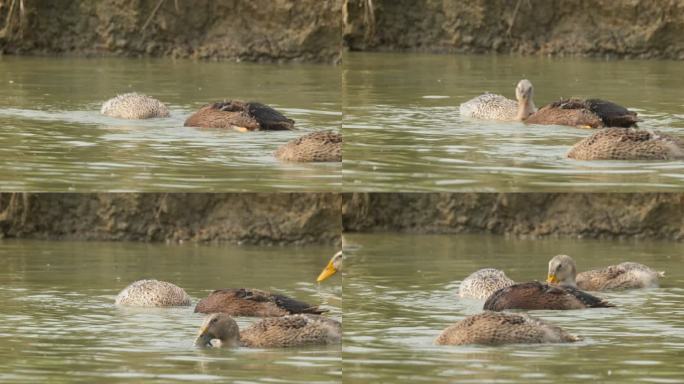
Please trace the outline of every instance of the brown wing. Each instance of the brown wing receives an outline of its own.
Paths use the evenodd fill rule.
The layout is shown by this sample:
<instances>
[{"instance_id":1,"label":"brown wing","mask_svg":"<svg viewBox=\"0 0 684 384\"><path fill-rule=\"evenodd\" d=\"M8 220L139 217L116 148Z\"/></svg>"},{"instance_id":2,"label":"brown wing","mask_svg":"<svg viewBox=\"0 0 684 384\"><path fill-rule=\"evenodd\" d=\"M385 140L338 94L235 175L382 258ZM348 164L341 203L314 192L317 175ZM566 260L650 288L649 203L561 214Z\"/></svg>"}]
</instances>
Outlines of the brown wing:
<instances>
[{"instance_id":1,"label":"brown wing","mask_svg":"<svg viewBox=\"0 0 684 384\"><path fill-rule=\"evenodd\" d=\"M626 128L631 127L636 127L639 120L636 112L631 111L619 105L612 102L600 99L587 99L585 102L586 107L598 116L603 122L606 127L622 127Z\"/></svg>"},{"instance_id":2,"label":"brown wing","mask_svg":"<svg viewBox=\"0 0 684 384\"><path fill-rule=\"evenodd\" d=\"M523 121L528 124L561 125L567 126L596 128L603 127L604 123L598 116L588 109L583 107L575 100L561 100L543 107Z\"/></svg>"}]
</instances>

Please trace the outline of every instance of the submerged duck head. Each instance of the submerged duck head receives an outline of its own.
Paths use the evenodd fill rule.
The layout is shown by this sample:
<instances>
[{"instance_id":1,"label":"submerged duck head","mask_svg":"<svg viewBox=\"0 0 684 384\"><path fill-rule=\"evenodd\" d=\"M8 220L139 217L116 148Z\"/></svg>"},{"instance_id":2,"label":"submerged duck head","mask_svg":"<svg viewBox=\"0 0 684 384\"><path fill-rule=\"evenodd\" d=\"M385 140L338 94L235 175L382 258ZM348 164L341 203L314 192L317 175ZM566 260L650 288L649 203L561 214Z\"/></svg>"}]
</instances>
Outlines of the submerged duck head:
<instances>
[{"instance_id":1,"label":"submerged duck head","mask_svg":"<svg viewBox=\"0 0 684 384\"><path fill-rule=\"evenodd\" d=\"M317 282L319 283L327 279L342 269L343 257L343 252L339 251L332 257L326 266L317 278Z\"/></svg>"},{"instance_id":2,"label":"submerged duck head","mask_svg":"<svg viewBox=\"0 0 684 384\"><path fill-rule=\"evenodd\" d=\"M533 101L534 91L532 83L528 79L523 79L518 82L516 89L516 98L518 102L518 111L517 120L524 120L531 115L535 113L537 109Z\"/></svg>"},{"instance_id":3,"label":"submerged duck head","mask_svg":"<svg viewBox=\"0 0 684 384\"><path fill-rule=\"evenodd\" d=\"M232 317L224 313L216 313L210 315L205 318L195 341L195 346L208 347L236 347L240 345L240 333L238 325Z\"/></svg>"},{"instance_id":4,"label":"submerged duck head","mask_svg":"<svg viewBox=\"0 0 684 384\"><path fill-rule=\"evenodd\" d=\"M574 287L576 287L576 265L573 259L567 255L558 255L549 260L548 270L547 283L552 284L556 284Z\"/></svg>"}]
</instances>

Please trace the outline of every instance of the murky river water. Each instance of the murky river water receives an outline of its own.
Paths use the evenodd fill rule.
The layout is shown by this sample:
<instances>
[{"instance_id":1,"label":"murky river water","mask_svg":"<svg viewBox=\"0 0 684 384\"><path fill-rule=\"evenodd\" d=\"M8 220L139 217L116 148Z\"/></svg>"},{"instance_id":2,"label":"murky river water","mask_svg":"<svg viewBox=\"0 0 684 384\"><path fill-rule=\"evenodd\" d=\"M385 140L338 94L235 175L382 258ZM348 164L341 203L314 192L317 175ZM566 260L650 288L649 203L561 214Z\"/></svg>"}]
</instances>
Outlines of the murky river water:
<instances>
[{"instance_id":1,"label":"murky river water","mask_svg":"<svg viewBox=\"0 0 684 384\"><path fill-rule=\"evenodd\" d=\"M341 119L340 92L340 71L338 67L322 65L274 65L241 63L158 60L0 57L0 189L7 191L213 191L279 191L286 190L331 191L341 187L341 164L282 164L274 159L272 152L287 141L312 131L326 129L339 130ZM243 133L182 127L184 120L201 105L230 98L259 101L272 105L296 121L297 131ZM99 115L101 103L115 95L132 91L146 93L167 103L172 113L169 118L137 121L115 119Z\"/></svg>"},{"instance_id":2,"label":"murky river water","mask_svg":"<svg viewBox=\"0 0 684 384\"><path fill-rule=\"evenodd\" d=\"M341 382L340 346L284 349L235 349L207 350L197 348L192 344L203 315L193 313L193 307L168 309L126 309L113 306L115 295L131 281L148 277L171 281L186 289L195 302L216 288L243 286L277 291L326 308L333 318L341 320L341 286L337 284L316 285L315 278L334 250L329 247L257 247L153 245L126 243L41 242L36 241L0 241L0 382L173 382L188 381L211 382ZM256 319L237 318L240 327L245 327Z\"/></svg>"},{"instance_id":3,"label":"murky river water","mask_svg":"<svg viewBox=\"0 0 684 384\"><path fill-rule=\"evenodd\" d=\"M343 58L344 189L350 191L421 191L425 190L472 191L632 191L681 189L684 184L684 161L629 162L607 161L582 162L564 158L568 148L592 132L584 129L555 126L527 126L521 123L504 123L461 118L458 109L459 104L486 91L498 93L514 99L514 85L522 78L529 78L534 84L537 107L563 97L598 97L614 101L638 112L643 120L639 127L652 128L684 137L684 66L675 61L608 61L584 59L498 56L367 53L350 53Z\"/></svg>"},{"instance_id":4,"label":"murky river water","mask_svg":"<svg viewBox=\"0 0 684 384\"><path fill-rule=\"evenodd\" d=\"M369 235L347 234L345 240L359 248L348 253L344 283L344 327L343 368L345 382L511 383L608 382L681 383L684 375L684 253L680 243L659 242L564 240L513 240L502 237L469 235L409 235L381 234ZM443 329L468 315L481 312L483 302L457 299L459 281L480 267L498 267L515 281L545 280L548 260L559 252L575 257L579 271L629 260L643 263L667 273L659 288L597 294L616 304L617 308L564 311L529 311L535 316L555 323L584 338L581 342L570 344L487 346L435 346L432 342Z\"/></svg>"}]
</instances>

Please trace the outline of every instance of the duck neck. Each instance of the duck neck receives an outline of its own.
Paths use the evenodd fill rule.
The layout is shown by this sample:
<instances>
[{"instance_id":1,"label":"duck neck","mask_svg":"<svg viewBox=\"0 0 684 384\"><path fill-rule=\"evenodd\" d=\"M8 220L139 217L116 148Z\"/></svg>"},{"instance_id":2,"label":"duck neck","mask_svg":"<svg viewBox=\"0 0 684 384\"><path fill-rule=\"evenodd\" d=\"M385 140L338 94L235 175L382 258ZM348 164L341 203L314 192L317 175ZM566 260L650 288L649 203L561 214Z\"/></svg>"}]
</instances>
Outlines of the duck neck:
<instances>
[{"instance_id":1,"label":"duck neck","mask_svg":"<svg viewBox=\"0 0 684 384\"><path fill-rule=\"evenodd\" d=\"M518 100L518 112L516 118L519 121L523 121L532 114L536 112L536 107L531 99L532 98L522 98Z\"/></svg>"}]
</instances>

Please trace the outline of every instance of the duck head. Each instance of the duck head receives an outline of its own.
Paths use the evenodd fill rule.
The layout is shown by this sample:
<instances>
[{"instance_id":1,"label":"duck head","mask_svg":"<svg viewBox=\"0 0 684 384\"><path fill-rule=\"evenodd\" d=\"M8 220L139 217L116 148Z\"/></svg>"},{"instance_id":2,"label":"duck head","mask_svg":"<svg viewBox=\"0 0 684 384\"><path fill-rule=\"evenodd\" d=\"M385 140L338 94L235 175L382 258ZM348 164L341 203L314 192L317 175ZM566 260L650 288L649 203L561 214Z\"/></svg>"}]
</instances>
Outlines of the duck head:
<instances>
[{"instance_id":1,"label":"duck head","mask_svg":"<svg viewBox=\"0 0 684 384\"><path fill-rule=\"evenodd\" d=\"M576 287L576 265L573 259L567 255L558 255L549 260L548 270L547 283L567 286Z\"/></svg>"},{"instance_id":2,"label":"duck head","mask_svg":"<svg viewBox=\"0 0 684 384\"><path fill-rule=\"evenodd\" d=\"M236 347L240 345L240 337L239 328L234 319L227 314L223 313L215 313L205 317L195 342L195 346L206 347Z\"/></svg>"},{"instance_id":3,"label":"duck head","mask_svg":"<svg viewBox=\"0 0 684 384\"><path fill-rule=\"evenodd\" d=\"M532 83L528 79L524 79L519 81L516 87L516 98L518 102L518 111L517 120L523 121L528 117L537 111L537 109L533 101L534 91Z\"/></svg>"},{"instance_id":4,"label":"duck head","mask_svg":"<svg viewBox=\"0 0 684 384\"><path fill-rule=\"evenodd\" d=\"M331 258L326 266L317 278L317 282L321 282L327 279L342 269L343 256L343 252L339 251Z\"/></svg>"}]
</instances>

